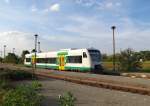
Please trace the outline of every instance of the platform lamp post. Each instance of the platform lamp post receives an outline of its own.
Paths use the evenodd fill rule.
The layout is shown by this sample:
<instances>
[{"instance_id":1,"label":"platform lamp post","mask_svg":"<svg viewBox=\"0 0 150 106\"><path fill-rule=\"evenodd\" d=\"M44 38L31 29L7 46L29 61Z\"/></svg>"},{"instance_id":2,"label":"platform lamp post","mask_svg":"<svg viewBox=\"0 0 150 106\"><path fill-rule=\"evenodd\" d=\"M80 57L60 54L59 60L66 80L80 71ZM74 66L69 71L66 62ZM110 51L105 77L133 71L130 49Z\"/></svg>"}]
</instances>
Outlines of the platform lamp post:
<instances>
[{"instance_id":1,"label":"platform lamp post","mask_svg":"<svg viewBox=\"0 0 150 106\"><path fill-rule=\"evenodd\" d=\"M0 57L2 57L2 51L0 51L0 55L1 53Z\"/></svg>"},{"instance_id":2,"label":"platform lamp post","mask_svg":"<svg viewBox=\"0 0 150 106\"><path fill-rule=\"evenodd\" d=\"M0 55L1 53L0 58L2 58L2 51L0 51ZM0 60L0 61L2 64L2 60Z\"/></svg>"},{"instance_id":3,"label":"platform lamp post","mask_svg":"<svg viewBox=\"0 0 150 106\"><path fill-rule=\"evenodd\" d=\"M33 35L35 36L35 70L36 68L36 61L37 49L37 39L38 35L37 34Z\"/></svg>"},{"instance_id":4,"label":"platform lamp post","mask_svg":"<svg viewBox=\"0 0 150 106\"><path fill-rule=\"evenodd\" d=\"M116 57L115 52L115 32L116 26L112 26L111 28L113 32L113 70L115 71L116 70L115 61Z\"/></svg>"},{"instance_id":5,"label":"platform lamp post","mask_svg":"<svg viewBox=\"0 0 150 106\"><path fill-rule=\"evenodd\" d=\"M13 48L13 54L15 54L15 48Z\"/></svg>"},{"instance_id":6,"label":"platform lamp post","mask_svg":"<svg viewBox=\"0 0 150 106\"><path fill-rule=\"evenodd\" d=\"M37 53L36 55L37 51L37 39L38 35L36 34L33 36L35 37L35 41L33 42L35 42L35 46L34 57L33 62L34 60L33 67L32 79L34 79L34 76L36 68L36 57Z\"/></svg>"},{"instance_id":7,"label":"platform lamp post","mask_svg":"<svg viewBox=\"0 0 150 106\"><path fill-rule=\"evenodd\" d=\"M40 42L38 42L38 52L40 53L41 52L40 47Z\"/></svg>"},{"instance_id":8,"label":"platform lamp post","mask_svg":"<svg viewBox=\"0 0 150 106\"><path fill-rule=\"evenodd\" d=\"M4 59L5 57L6 49L6 45L4 45Z\"/></svg>"}]
</instances>

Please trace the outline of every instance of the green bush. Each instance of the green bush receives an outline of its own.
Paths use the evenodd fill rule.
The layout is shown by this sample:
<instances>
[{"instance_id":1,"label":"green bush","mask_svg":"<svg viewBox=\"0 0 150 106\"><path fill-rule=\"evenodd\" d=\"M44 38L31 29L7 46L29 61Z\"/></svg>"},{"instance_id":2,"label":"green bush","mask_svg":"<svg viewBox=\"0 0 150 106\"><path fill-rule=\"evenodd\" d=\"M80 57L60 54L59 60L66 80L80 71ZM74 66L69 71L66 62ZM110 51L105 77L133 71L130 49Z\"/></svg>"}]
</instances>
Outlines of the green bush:
<instances>
[{"instance_id":1,"label":"green bush","mask_svg":"<svg viewBox=\"0 0 150 106\"><path fill-rule=\"evenodd\" d=\"M6 91L2 90L0 90L0 106L1 106L3 101L2 102L3 99L4 94L5 96Z\"/></svg>"},{"instance_id":2,"label":"green bush","mask_svg":"<svg viewBox=\"0 0 150 106\"><path fill-rule=\"evenodd\" d=\"M17 64L19 60L18 57L18 56L13 53L8 53L8 54L3 60L4 62L9 63Z\"/></svg>"},{"instance_id":3,"label":"green bush","mask_svg":"<svg viewBox=\"0 0 150 106\"><path fill-rule=\"evenodd\" d=\"M9 72L8 71L4 71L4 70L0 72L0 80L4 80L9 79Z\"/></svg>"},{"instance_id":4,"label":"green bush","mask_svg":"<svg viewBox=\"0 0 150 106\"><path fill-rule=\"evenodd\" d=\"M2 70L4 71L0 71L0 89L9 90L7 89L13 88L13 84L10 83L12 79L13 80L18 80L31 79L32 78L32 74L24 71L9 70Z\"/></svg>"},{"instance_id":5,"label":"green bush","mask_svg":"<svg viewBox=\"0 0 150 106\"><path fill-rule=\"evenodd\" d=\"M122 71L138 71L142 69L142 65L137 56L136 54L135 56L135 52L131 49L129 48L121 52L121 54L119 58L119 62L120 68Z\"/></svg>"},{"instance_id":6,"label":"green bush","mask_svg":"<svg viewBox=\"0 0 150 106\"><path fill-rule=\"evenodd\" d=\"M68 92L63 96L60 95L59 98L60 106L74 106L74 101L75 103L76 99L73 95L72 93Z\"/></svg>"},{"instance_id":7,"label":"green bush","mask_svg":"<svg viewBox=\"0 0 150 106\"><path fill-rule=\"evenodd\" d=\"M2 70L4 71L0 72L0 79L5 79L14 80L18 80L31 79L32 78L32 74L31 73L20 70Z\"/></svg>"},{"instance_id":8,"label":"green bush","mask_svg":"<svg viewBox=\"0 0 150 106\"><path fill-rule=\"evenodd\" d=\"M34 89L39 89L36 87L40 87L36 85L36 86L33 84L29 84L27 85L21 85L17 87L16 88L16 89L11 90L7 92L5 96L3 98L3 102L2 106L41 106L42 96L38 94L38 91ZM37 81L36 84L38 84Z\"/></svg>"},{"instance_id":9,"label":"green bush","mask_svg":"<svg viewBox=\"0 0 150 106\"><path fill-rule=\"evenodd\" d=\"M9 73L9 78L13 80L18 80L31 79L32 78L32 74L28 72L22 71L23 70L17 71L15 70Z\"/></svg>"},{"instance_id":10,"label":"green bush","mask_svg":"<svg viewBox=\"0 0 150 106\"><path fill-rule=\"evenodd\" d=\"M0 90L4 89L5 90L9 90L7 89L11 88L9 80L4 80L0 79Z\"/></svg>"},{"instance_id":11,"label":"green bush","mask_svg":"<svg viewBox=\"0 0 150 106\"><path fill-rule=\"evenodd\" d=\"M38 90L42 87L42 84L37 81L33 81L32 84L33 89Z\"/></svg>"},{"instance_id":12,"label":"green bush","mask_svg":"<svg viewBox=\"0 0 150 106\"><path fill-rule=\"evenodd\" d=\"M4 89L5 90L9 89L10 87L10 83L8 74L4 71L0 72L0 90Z\"/></svg>"}]
</instances>

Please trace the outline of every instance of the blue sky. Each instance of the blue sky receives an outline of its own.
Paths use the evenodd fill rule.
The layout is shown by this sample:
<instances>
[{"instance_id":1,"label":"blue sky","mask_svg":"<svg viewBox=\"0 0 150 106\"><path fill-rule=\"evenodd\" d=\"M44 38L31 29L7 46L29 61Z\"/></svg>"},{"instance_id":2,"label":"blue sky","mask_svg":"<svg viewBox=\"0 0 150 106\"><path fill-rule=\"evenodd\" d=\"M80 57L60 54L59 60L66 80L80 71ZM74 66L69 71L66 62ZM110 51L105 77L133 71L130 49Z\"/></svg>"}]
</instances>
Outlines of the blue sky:
<instances>
[{"instance_id":1,"label":"blue sky","mask_svg":"<svg viewBox=\"0 0 150 106\"><path fill-rule=\"evenodd\" d=\"M103 54L104 53L112 54L112 30L109 28L113 25L117 26L116 33L116 48L118 52L124 49L129 47L135 50L150 50L150 35L150 13L149 15L150 7L150 0L1 0L0 5L0 51L4 50L3 49L3 44L7 45L7 52L11 52L14 47L16 48L16 53L20 54L21 51L25 49L32 50L34 47L34 34L38 34L41 43L41 47L42 51L47 51L56 50L64 48L85 48L94 47L101 50Z\"/></svg>"}]
</instances>

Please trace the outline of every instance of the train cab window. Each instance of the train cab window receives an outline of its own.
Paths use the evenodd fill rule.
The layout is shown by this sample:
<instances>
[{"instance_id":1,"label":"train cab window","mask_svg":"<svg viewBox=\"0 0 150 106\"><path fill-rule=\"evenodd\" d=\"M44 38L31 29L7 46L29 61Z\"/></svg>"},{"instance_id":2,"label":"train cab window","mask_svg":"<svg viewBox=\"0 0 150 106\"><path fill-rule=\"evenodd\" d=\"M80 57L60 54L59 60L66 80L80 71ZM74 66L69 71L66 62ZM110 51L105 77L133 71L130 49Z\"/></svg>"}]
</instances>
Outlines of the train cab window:
<instances>
[{"instance_id":1,"label":"train cab window","mask_svg":"<svg viewBox=\"0 0 150 106\"><path fill-rule=\"evenodd\" d=\"M87 58L87 56L86 52L83 52L83 58Z\"/></svg>"},{"instance_id":2,"label":"train cab window","mask_svg":"<svg viewBox=\"0 0 150 106\"><path fill-rule=\"evenodd\" d=\"M96 62L100 62L101 56L100 51L96 50L88 50L92 61Z\"/></svg>"}]
</instances>

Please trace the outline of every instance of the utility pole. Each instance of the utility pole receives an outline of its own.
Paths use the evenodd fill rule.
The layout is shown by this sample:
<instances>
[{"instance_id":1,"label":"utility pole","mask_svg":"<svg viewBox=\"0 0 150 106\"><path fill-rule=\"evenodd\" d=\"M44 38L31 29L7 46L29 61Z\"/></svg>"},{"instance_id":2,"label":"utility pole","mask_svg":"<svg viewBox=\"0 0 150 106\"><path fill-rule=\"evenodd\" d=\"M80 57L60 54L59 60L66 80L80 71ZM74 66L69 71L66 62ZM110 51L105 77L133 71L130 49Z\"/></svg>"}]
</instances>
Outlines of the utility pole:
<instances>
[{"instance_id":1,"label":"utility pole","mask_svg":"<svg viewBox=\"0 0 150 106\"><path fill-rule=\"evenodd\" d=\"M31 58L34 60L31 61L33 65L33 69L32 78L34 81L34 77L36 68L36 61L37 61L36 57L37 53L36 55L37 51L37 39L38 35L36 33L34 36L35 38L35 42L34 40L35 44L35 48L34 57Z\"/></svg>"},{"instance_id":2,"label":"utility pole","mask_svg":"<svg viewBox=\"0 0 150 106\"><path fill-rule=\"evenodd\" d=\"M4 45L4 59L5 57L6 49L6 45Z\"/></svg>"},{"instance_id":3,"label":"utility pole","mask_svg":"<svg viewBox=\"0 0 150 106\"><path fill-rule=\"evenodd\" d=\"M15 48L13 48L13 54L15 54Z\"/></svg>"},{"instance_id":4,"label":"utility pole","mask_svg":"<svg viewBox=\"0 0 150 106\"><path fill-rule=\"evenodd\" d=\"M38 43L38 53L40 53L41 52L40 47L40 40Z\"/></svg>"},{"instance_id":5,"label":"utility pole","mask_svg":"<svg viewBox=\"0 0 150 106\"><path fill-rule=\"evenodd\" d=\"M2 51L0 51L0 62L1 64L3 60L2 57Z\"/></svg>"},{"instance_id":6,"label":"utility pole","mask_svg":"<svg viewBox=\"0 0 150 106\"><path fill-rule=\"evenodd\" d=\"M35 36L35 61L34 59L35 63L35 70L36 68L36 59L37 61L36 57L37 53L36 55L37 51L37 39L38 35L37 34L33 35Z\"/></svg>"},{"instance_id":7,"label":"utility pole","mask_svg":"<svg viewBox=\"0 0 150 106\"><path fill-rule=\"evenodd\" d=\"M115 54L115 32L116 26L112 26L111 28L113 32L113 71L117 70L116 69L115 62L116 55Z\"/></svg>"},{"instance_id":8,"label":"utility pole","mask_svg":"<svg viewBox=\"0 0 150 106\"><path fill-rule=\"evenodd\" d=\"M0 57L2 57L2 51L0 51Z\"/></svg>"}]
</instances>

